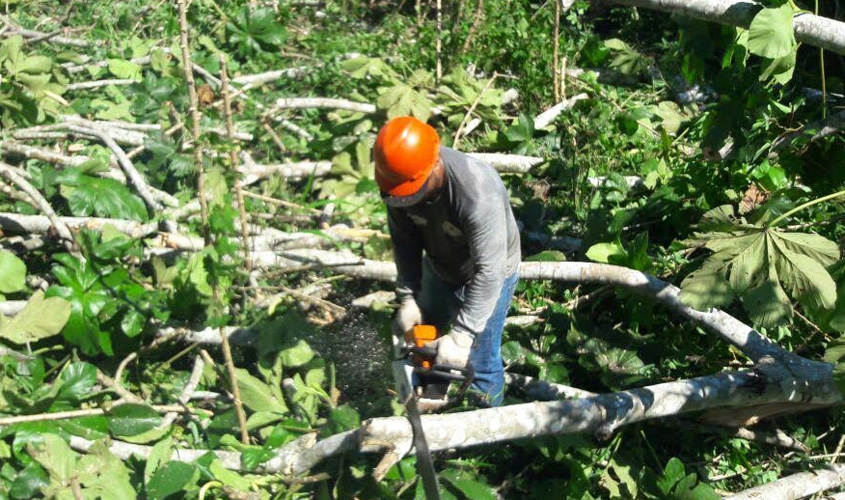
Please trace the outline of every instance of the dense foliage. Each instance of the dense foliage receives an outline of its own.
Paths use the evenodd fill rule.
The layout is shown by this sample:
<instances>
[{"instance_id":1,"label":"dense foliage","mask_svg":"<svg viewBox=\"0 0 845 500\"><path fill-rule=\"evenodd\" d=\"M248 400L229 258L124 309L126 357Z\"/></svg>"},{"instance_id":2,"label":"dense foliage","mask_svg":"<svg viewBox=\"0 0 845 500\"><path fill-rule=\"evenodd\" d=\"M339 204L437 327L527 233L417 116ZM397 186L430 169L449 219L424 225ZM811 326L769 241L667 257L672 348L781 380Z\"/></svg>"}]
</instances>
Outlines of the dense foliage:
<instances>
[{"instance_id":1,"label":"dense foliage","mask_svg":"<svg viewBox=\"0 0 845 500\"><path fill-rule=\"evenodd\" d=\"M202 134L207 222L195 213L179 222L181 232L198 240L192 251L153 237L178 208L153 209L118 172L107 144L57 128L68 116L161 126L126 132L142 139L131 161L151 186L185 207L199 195L175 2L6 1L0 23L0 159L17 168L60 215L132 221L134 233L110 223L75 230L73 252L60 245L54 230L32 238L9 229L0 236L0 301L28 301L17 314L0 315L0 499L49 498L424 498L409 456L376 484L370 473L377 459L353 455L327 462L306 483L290 477L228 470L210 453L191 464L168 460L172 449L233 450L251 472L273 457L273 450L311 431L326 436L357 427L364 418L401 414L386 365L392 304L379 302L363 313L352 310L350 300L385 287L376 281L355 280L312 266L246 271L234 185L240 176L229 151L265 165L309 160L331 162L330 174L296 179L273 175L249 186L244 212L262 231L321 234L320 217L360 229L359 237L329 243L375 260L390 260L385 213L373 178L372 143L384 119L409 113L436 125L445 143L466 151L514 153L545 159L527 174L504 175L522 229L525 260L591 260L642 270L683 287L682 299L697 308L722 307L790 350L810 358L839 362L845 353L838 335L845 330L845 269L841 262L845 141L840 133L819 134L826 118L843 114L845 58L796 43L792 29L793 2L767 2L747 31L649 11L579 0L560 16L560 38L554 39L555 2L492 0L443 2L441 79L436 78L436 14L433 2L317 2L259 3L195 0L187 11L195 66L203 130L226 129L220 85L221 59L233 81L235 128L249 138L235 143L223 133ZM621 428L609 441L574 435L438 454L435 461L449 498L707 499L773 480L841 449L844 423L838 410L780 417L758 427L786 431L810 451L796 453L730 436L689 418ZM745 363L737 350L667 313L651 300L621 291L526 281L519 284L511 313L540 317L533 325L508 327L503 352L509 371L597 392L606 392L716 372ZM185 332L232 326L249 329L249 345L233 345L238 388L247 413L250 444L240 443L228 372L213 349L184 339ZM374 105L374 112L316 108L284 109L275 103L285 97L330 97ZM0 188L0 212L33 215L42 212L5 177ZM151 446L149 457L120 459L108 452L109 439ZM81 160L63 164L7 147L12 142L41 146ZM535 126L540 111L584 93L548 126ZM179 400L197 359L205 360L193 400ZM237 77L283 69L295 70L246 88ZM61 419L5 420L82 409L103 411ZM71 449L71 435L97 442L86 454ZM582 244L550 248L549 237L578 237ZM15 32L18 26L47 33L41 40ZM114 83L89 89L77 83L108 79ZM30 140L12 134L43 125ZM85 46L62 43L60 37L85 40ZM308 299L310 286L329 293Z\"/></svg>"}]
</instances>

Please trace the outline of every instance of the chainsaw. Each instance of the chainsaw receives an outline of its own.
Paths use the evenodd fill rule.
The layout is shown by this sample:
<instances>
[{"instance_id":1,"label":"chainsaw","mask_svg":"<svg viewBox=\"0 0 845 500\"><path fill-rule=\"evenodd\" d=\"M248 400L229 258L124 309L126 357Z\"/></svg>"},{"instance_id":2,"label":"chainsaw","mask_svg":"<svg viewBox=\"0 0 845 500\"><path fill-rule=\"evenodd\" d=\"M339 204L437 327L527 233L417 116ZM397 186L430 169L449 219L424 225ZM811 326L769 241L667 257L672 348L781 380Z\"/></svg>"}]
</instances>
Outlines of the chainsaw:
<instances>
[{"instance_id":1,"label":"chainsaw","mask_svg":"<svg viewBox=\"0 0 845 500\"><path fill-rule=\"evenodd\" d=\"M418 406L421 411L429 412L446 409L450 404L449 390L453 383L458 385L457 392L453 394L452 401L460 400L466 392L473 379L473 369L471 365L460 367L435 363L436 349L426 345L438 338L438 332L435 326L429 325L416 325L405 333L404 339L393 339L398 345L394 346L397 357L392 366L396 390L402 402L412 395L416 396Z\"/></svg>"},{"instance_id":2,"label":"chainsaw","mask_svg":"<svg viewBox=\"0 0 845 500\"><path fill-rule=\"evenodd\" d=\"M416 450L418 471L422 478L425 495L428 500L441 500L439 486L431 455L421 422L421 410L430 411L445 409L448 405L449 387L453 382L460 382L457 399L461 399L472 381L474 371L469 363L464 368L435 363L437 350L426 345L437 339L437 329L430 325L417 325L405 333L404 339L394 339L394 346L397 357L392 366L397 392L407 411L413 434L413 442Z\"/></svg>"}]
</instances>

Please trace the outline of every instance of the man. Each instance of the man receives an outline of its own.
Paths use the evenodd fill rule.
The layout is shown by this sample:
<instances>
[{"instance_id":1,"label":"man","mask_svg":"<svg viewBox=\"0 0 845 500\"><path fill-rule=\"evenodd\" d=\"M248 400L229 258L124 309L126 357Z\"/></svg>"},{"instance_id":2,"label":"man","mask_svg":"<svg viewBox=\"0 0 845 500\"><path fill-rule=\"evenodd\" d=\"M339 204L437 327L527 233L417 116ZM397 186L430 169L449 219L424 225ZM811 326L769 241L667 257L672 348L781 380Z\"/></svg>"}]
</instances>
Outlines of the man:
<instances>
[{"instance_id":1,"label":"man","mask_svg":"<svg viewBox=\"0 0 845 500\"><path fill-rule=\"evenodd\" d=\"M401 336L416 324L432 324L446 334L429 345L438 348L435 362L464 367L469 360L474 370L474 387L491 406L501 405L504 389L504 375L501 357L501 338L505 319L518 277L517 271L520 260L520 244L517 226L510 206L508 193L498 173L488 164L441 145L437 132L430 126L412 117L400 117L389 121L379 132L375 143L376 179L387 207L389 228L394 247L394 256L398 271L397 292L401 304L393 324L393 335Z\"/></svg>"}]
</instances>

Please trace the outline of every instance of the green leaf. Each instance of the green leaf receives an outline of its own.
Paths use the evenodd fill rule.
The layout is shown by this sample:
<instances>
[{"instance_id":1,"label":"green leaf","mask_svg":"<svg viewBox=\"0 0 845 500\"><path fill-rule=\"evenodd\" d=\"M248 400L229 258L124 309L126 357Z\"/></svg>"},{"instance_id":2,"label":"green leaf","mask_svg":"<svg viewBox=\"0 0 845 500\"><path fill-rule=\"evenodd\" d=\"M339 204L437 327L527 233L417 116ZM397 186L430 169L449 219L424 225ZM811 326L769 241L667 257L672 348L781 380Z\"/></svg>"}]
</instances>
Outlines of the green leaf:
<instances>
[{"instance_id":1,"label":"green leaf","mask_svg":"<svg viewBox=\"0 0 845 500\"><path fill-rule=\"evenodd\" d=\"M119 436L133 436L143 433L161 425L162 418L157 412L147 405L141 404L128 403L113 407L106 415L109 421L109 428L112 433Z\"/></svg>"},{"instance_id":2,"label":"green leaf","mask_svg":"<svg viewBox=\"0 0 845 500\"><path fill-rule=\"evenodd\" d=\"M0 293L5 294L15 293L24 290L26 285L25 280L27 270L25 263L11 252L4 250L0 250Z\"/></svg>"},{"instance_id":3,"label":"green leaf","mask_svg":"<svg viewBox=\"0 0 845 500\"><path fill-rule=\"evenodd\" d=\"M22 311L10 320L0 314L0 338L8 340L17 344L23 344L36 341L59 334L69 319L71 312L71 304L62 298L56 297L44 298L44 291L38 290L31 297Z\"/></svg>"},{"instance_id":4,"label":"green leaf","mask_svg":"<svg viewBox=\"0 0 845 500\"><path fill-rule=\"evenodd\" d=\"M783 85L789 82L793 76L796 64L797 50L793 50L784 56L773 59L767 59L763 70L759 78L760 81L772 80L776 83Z\"/></svg>"},{"instance_id":5,"label":"green leaf","mask_svg":"<svg viewBox=\"0 0 845 500\"><path fill-rule=\"evenodd\" d=\"M284 367L293 368L301 366L307 363L314 358L315 353L310 346L305 340L299 339L293 346L285 348L280 351L281 360Z\"/></svg>"},{"instance_id":6,"label":"green leaf","mask_svg":"<svg viewBox=\"0 0 845 500\"><path fill-rule=\"evenodd\" d=\"M729 297L722 280L726 276L733 293L740 298L754 321L762 326L774 326L791 318L792 306L788 295L816 309L831 310L835 307L837 298L836 284L825 268L840 259L837 244L817 235L781 232L772 228L756 227L734 216L732 208L719 207L707 213L698 228L708 228L711 232L695 234L686 244L702 245L714 252L700 269L682 282L682 297L688 304L703 307L725 304ZM715 287L715 297L707 297L709 284Z\"/></svg>"},{"instance_id":7,"label":"green leaf","mask_svg":"<svg viewBox=\"0 0 845 500\"><path fill-rule=\"evenodd\" d=\"M146 490L150 500L161 500L167 497L183 490L187 486L195 482L197 478L196 475L197 471L196 466L184 462L174 461L169 461L164 464L155 471L146 486Z\"/></svg>"},{"instance_id":8,"label":"green leaf","mask_svg":"<svg viewBox=\"0 0 845 500\"><path fill-rule=\"evenodd\" d=\"M617 241L618 242L600 243L592 245L586 252L586 257L595 262L604 263L610 263L613 258L625 259L627 257L627 253L621 243Z\"/></svg>"},{"instance_id":9,"label":"green leaf","mask_svg":"<svg viewBox=\"0 0 845 500\"><path fill-rule=\"evenodd\" d=\"M173 452L172 438L169 436L157 443L153 446L147 459L144 471L144 481L146 485L150 480L154 473L161 465L169 460Z\"/></svg>"},{"instance_id":10,"label":"green leaf","mask_svg":"<svg viewBox=\"0 0 845 500\"><path fill-rule=\"evenodd\" d=\"M240 368L236 370L237 374L237 381L243 403L249 408L254 411L266 411L280 413L287 413L287 408L283 401L274 397L269 387L259 379L251 375L248 371Z\"/></svg>"},{"instance_id":11,"label":"green leaf","mask_svg":"<svg viewBox=\"0 0 845 500\"><path fill-rule=\"evenodd\" d=\"M132 62L120 59L107 59L109 72L113 74L116 78L140 80L141 78L141 66Z\"/></svg>"},{"instance_id":12,"label":"green leaf","mask_svg":"<svg viewBox=\"0 0 845 500\"><path fill-rule=\"evenodd\" d=\"M450 483L462 493L467 499L474 500L497 500L498 496L493 488L486 484L477 480L467 472L453 469L447 469L438 475Z\"/></svg>"},{"instance_id":13,"label":"green leaf","mask_svg":"<svg viewBox=\"0 0 845 500\"><path fill-rule=\"evenodd\" d=\"M18 71L30 73L32 74L45 73L49 72L52 68L53 62L51 58L40 55L33 55L25 58L18 66Z\"/></svg>"},{"instance_id":14,"label":"green leaf","mask_svg":"<svg viewBox=\"0 0 845 500\"><path fill-rule=\"evenodd\" d=\"M59 393L59 398L72 399L77 399L88 394L97 383L97 371L95 366L85 362L75 362L68 365L61 373L60 378L62 384Z\"/></svg>"},{"instance_id":15,"label":"green leaf","mask_svg":"<svg viewBox=\"0 0 845 500\"><path fill-rule=\"evenodd\" d=\"M681 283L680 299L685 304L695 309L705 311L711 308L718 308L727 306L735 300L735 295L726 278L726 270L723 262L713 259L705 262L701 268L688 275Z\"/></svg>"},{"instance_id":16,"label":"green leaf","mask_svg":"<svg viewBox=\"0 0 845 500\"><path fill-rule=\"evenodd\" d=\"M149 218L143 201L135 195L124 185L112 179L102 178L86 175L77 169L68 169L57 176L57 180L62 184L61 193L67 200L73 214L79 216L96 216L144 221Z\"/></svg>"},{"instance_id":17,"label":"green leaf","mask_svg":"<svg viewBox=\"0 0 845 500\"><path fill-rule=\"evenodd\" d=\"M563 262L567 260L565 255L563 252L555 250L546 250L525 258L524 261L537 262Z\"/></svg>"},{"instance_id":18,"label":"green leaf","mask_svg":"<svg viewBox=\"0 0 845 500\"><path fill-rule=\"evenodd\" d=\"M794 12L790 2L785 2L780 7L763 9L754 17L749 28L748 48L751 53L771 59L775 59L787 56L790 52L795 50L797 43L794 36L793 25Z\"/></svg>"},{"instance_id":19,"label":"green leaf","mask_svg":"<svg viewBox=\"0 0 845 500\"><path fill-rule=\"evenodd\" d=\"M29 446L29 454L46 470L49 475L51 482L62 484L68 483L75 472L76 459L76 455L70 448L66 441L56 434L44 434L40 441Z\"/></svg>"},{"instance_id":20,"label":"green leaf","mask_svg":"<svg viewBox=\"0 0 845 500\"><path fill-rule=\"evenodd\" d=\"M426 96L407 85L403 84L398 84L387 89L377 100L376 104L379 109L383 109L387 111L387 117L390 119L397 117L410 115L414 116L422 121L426 121L429 117L431 113L431 104Z\"/></svg>"},{"instance_id":21,"label":"green leaf","mask_svg":"<svg viewBox=\"0 0 845 500\"><path fill-rule=\"evenodd\" d=\"M344 404L332 409L330 415L330 421L332 430L336 433L356 428L360 426L360 416L357 410L348 404Z\"/></svg>"},{"instance_id":22,"label":"green leaf","mask_svg":"<svg viewBox=\"0 0 845 500\"><path fill-rule=\"evenodd\" d=\"M8 492L11 498L20 500L36 498L40 493L40 489L49 486L50 482L47 474L42 467L35 463L31 463L16 475L11 484Z\"/></svg>"}]
</instances>

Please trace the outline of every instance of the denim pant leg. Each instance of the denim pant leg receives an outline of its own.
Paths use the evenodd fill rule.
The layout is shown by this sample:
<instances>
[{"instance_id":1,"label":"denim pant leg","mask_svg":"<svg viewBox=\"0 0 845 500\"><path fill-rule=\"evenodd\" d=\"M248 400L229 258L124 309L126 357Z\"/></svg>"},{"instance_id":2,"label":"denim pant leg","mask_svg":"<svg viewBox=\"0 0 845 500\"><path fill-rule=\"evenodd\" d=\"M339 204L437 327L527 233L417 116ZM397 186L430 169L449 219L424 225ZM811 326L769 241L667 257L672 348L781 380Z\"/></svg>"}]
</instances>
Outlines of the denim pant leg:
<instances>
[{"instance_id":1,"label":"denim pant leg","mask_svg":"<svg viewBox=\"0 0 845 500\"><path fill-rule=\"evenodd\" d=\"M504 390L504 374L501 353L502 330L519 275L515 272L505 280L493 312L471 351L470 358L474 371L473 389L481 393L492 406L498 406L502 402ZM424 258L422 286L419 302L426 323L435 325L439 331L445 331L457 315L463 296L463 287L443 282L433 271L429 262Z\"/></svg>"},{"instance_id":2,"label":"denim pant leg","mask_svg":"<svg viewBox=\"0 0 845 500\"><path fill-rule=\"evenodd\" d=\"M514 272L511 276L507 277L500 292L495 308L484 329L477 339L470 356L470 362L474 369L474 377L473 388L477 390L483 394L491 406L498 406L502 403L504 392L504 372L501 354L502 334L506 317L518 278L518 273Z\"/></svg>"},{"instance_id":3,"label":"denim pant leg","mask_svg":"<svg viewBox=\"0 0 845 500\"><path fill-rule=\"evenodd\" d=\"M461 301L455 293L459 286L442 281L433 270L431 263L427 258L423 258L423 268L421 288L418 303L423 314L423 323L435 326L439 332L445 333L459 311Z\"/></svg>"}]
</instances>

